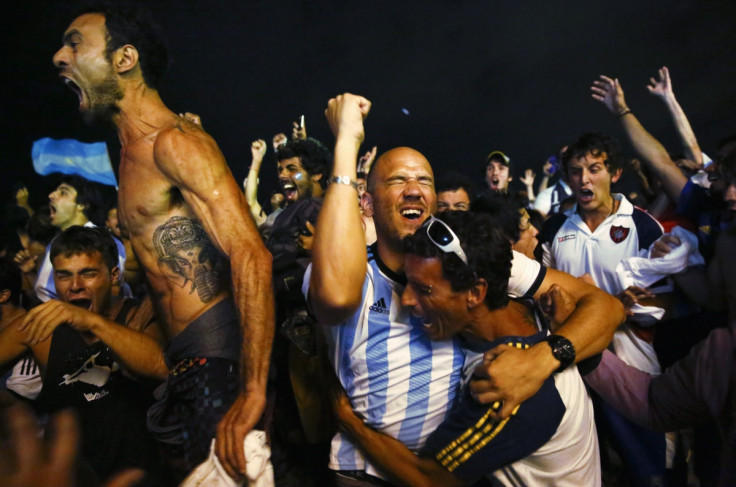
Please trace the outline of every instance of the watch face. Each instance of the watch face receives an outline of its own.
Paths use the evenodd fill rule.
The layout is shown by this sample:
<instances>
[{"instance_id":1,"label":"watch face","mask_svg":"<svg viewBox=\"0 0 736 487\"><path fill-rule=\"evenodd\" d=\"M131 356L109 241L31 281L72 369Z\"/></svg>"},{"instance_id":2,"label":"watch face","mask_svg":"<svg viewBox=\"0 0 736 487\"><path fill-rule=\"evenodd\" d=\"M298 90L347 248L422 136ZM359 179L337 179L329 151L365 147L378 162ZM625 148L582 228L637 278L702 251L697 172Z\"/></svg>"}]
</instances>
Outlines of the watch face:
<instances>
[{"instance_id":1,"label":"watch face","mask_svg":"<svg viewBox=\"0 0 736 487\"><path fill-rule=\"evenodd\" d=\"M574 362L576 354L574 347L568 339L559 335L550 335L546 339L552 349L553 356L561 363L557 371L562 371Z\"/></svg>"}]
</instances>

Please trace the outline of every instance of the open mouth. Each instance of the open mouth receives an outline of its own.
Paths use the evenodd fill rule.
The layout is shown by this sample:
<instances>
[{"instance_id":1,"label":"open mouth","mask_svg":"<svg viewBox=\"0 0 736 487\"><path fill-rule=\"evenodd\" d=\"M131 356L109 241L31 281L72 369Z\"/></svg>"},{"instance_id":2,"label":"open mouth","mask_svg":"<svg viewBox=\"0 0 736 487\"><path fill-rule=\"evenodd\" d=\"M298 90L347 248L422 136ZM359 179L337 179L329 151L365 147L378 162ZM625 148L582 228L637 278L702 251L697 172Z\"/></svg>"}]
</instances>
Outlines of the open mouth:
<instances>
[{"instance_id":1,"label":"open mouth","mask_svg":"<svg viewBox=\"0 0 736 487\"><path fill-rule=\"evenodd\" d=\"M81 89L75 82L68 78L64 78L64 82L66 86L72 90L77 96L79 101L80 106L81 105L83 101L83 94Z\"/></svg>"},{"instance_id":2,"label":"open mouth","mask_svg":"<svg viewBox=\"0 0 736 487\"><path fill-rule=\"evenodd\" d=\"M50 203L49 206L49 215L52 220L56 213L56 209L54 205Z\"/></svg>"},{"instance_id":3,"label":"open mouth","mask_svg":"<svg viewBox=\"0 0 736 487\"><path fill-rule=\"evenodd\" d=\"M75 306L86 309L91 311L92 301L89 299L71 299L73 300L69 300L69 303Z\"/></svg>"},{"instance_id":4,"label":"open mouth","mask_svg":"<svg viewBox=\"0 0 736 487\"><path fill-rule=\"evenodd\" d=\"M588 202L592 200L594 195L593 191L589 189L581 189L579 192L579 200L582 202Z\"/></svg>"},{"instance_id":5,"label":"open mouth","mask_svg":"<svg viewBox=\"0 0 736 487\"><path fill-rule=\"evenodd\" d=\"M287 200L294 200L296 199L298 195L298 191L296 186L290 183L282 183L282 188L285 196Z\"/></svg>"},{"instance_id":6,"label":"open mouth","mask_svg":"<svg viewBox=\"0 0 736 487\"><path fill-rule=\"evenodd\" d=\"M499 179L492 179L491 182L491 187L492 189L496 189L498 188L500 183Z\"/></svg>"},{"instance_id":7,"label":"open mouth","mask_svg":"<svg viewBox=\"0 0 736 487\"><path fill-rule=\"evenodd\" d=\"M407 209L404 209L400 211L401 216L410 220L414 220L418 219L423 215L423 211L419 209L411 208Z\"/></svg>"}]
</instances>

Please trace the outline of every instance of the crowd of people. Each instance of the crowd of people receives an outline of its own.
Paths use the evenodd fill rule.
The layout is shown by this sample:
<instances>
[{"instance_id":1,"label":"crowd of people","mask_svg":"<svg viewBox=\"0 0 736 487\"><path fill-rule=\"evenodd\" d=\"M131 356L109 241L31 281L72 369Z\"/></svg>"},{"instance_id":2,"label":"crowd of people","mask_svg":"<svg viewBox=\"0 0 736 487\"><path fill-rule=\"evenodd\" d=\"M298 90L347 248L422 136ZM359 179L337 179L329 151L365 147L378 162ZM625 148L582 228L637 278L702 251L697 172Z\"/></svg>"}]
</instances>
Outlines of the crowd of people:
<instances>
[{"instance_id":1,"label":"crowd of people","mask_svg":"<svg viewBox=\"0 0 736 487\"><path fill-rule=\"evenodd\" d=\"M94 7L72 20L53 59L62 79L78 97L80 112L91 123L111 123L122 142L117 191L74 175L57 175L47 203L35 208L28 199L37 188L20 185L5 209L0 264L0 358L5 444L0 471L0 485L206 485L305 486L468 485L657 486L736 484L736 336L732 325L736 283L731 272L736 204L736 137L725 138L710 158L701 151L664 66L649 82L649 91L664 103L683 146L671 153L639 123L618 79L603 76L592 82L591 95L619 121L621 134L574 133L544 165L539 185L534 170L524 168L518 187L511 174L517 160L497 149L469 170L436 175L425 155L408 147L362 149L371 101L349 92L328 100L325 116L335 142L309 138L303 117L285 134L251 142L252 164L241 189L197 114L171 112L156 90L168 60L160 35L142 11ZM280 191L259 196L259 175L264 162L277 170ZM626 195L613 191L624 170L634 172L639 187ZM636 157L626 160L615 137L626 138Z\"/></svg>"}]
</instances>

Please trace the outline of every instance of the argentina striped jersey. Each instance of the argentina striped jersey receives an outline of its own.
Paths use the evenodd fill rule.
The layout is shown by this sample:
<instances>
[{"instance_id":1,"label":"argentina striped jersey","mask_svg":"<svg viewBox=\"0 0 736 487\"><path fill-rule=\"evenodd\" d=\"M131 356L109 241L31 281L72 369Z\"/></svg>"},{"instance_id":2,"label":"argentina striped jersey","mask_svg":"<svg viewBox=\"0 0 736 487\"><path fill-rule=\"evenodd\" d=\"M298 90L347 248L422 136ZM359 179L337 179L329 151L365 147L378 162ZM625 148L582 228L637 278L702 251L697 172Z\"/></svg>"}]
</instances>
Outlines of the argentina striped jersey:
<instances>
[{"instance_id":1,"label":"argentina striped jersey","mask_svg":"<svg viewBox=\"0 0 736 487\"><path fill-rule=\"evenodd\" d=\"M363 417L366 424L399 440L415 452L423 447L429 435L442 423L458 394L465 356L457 341L430 341L422 327L421 320L414 318L399 304L406 278L390 270L379 259L375 245L368 248L368 261L366 277L363 284L363 302L348 321L338 326L324 327L330 360L357 414ZM345 434L339 433L333 438L329 465L332 470L364 470L371 475L382 476ZM517 265L518 258L516 253L512 278L518 285L510 285L510 293L522 295L543 275L538 264L532 261ZM303 291L307 296L311 272L311 265L305 275Z\"/></svg>"}]
</instances>

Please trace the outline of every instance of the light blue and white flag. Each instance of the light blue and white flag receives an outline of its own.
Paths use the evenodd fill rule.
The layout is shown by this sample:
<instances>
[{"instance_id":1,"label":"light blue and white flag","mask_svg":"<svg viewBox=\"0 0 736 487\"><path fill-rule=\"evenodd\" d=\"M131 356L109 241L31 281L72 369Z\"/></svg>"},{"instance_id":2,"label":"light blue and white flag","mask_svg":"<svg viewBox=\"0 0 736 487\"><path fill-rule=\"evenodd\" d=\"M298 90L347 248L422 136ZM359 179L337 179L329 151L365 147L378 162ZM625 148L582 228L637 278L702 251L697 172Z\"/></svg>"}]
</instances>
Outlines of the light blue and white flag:
<instances>
[{"instance_id":1,"label":"light blue and white flag","mask_svg":"<svg viewBox=\"0 0 736 487\"><path fill-rule=\"evenodd\" d=\"M89 180L112 186L117 186L117 184L105 142L89 143L83 143L73 139L65 139L57 140L49 138L43 138L33 142L32 153L34 169L38 174L45 175L53 173L73 174L81 176Z\"/></svg>"}]
</instances>

